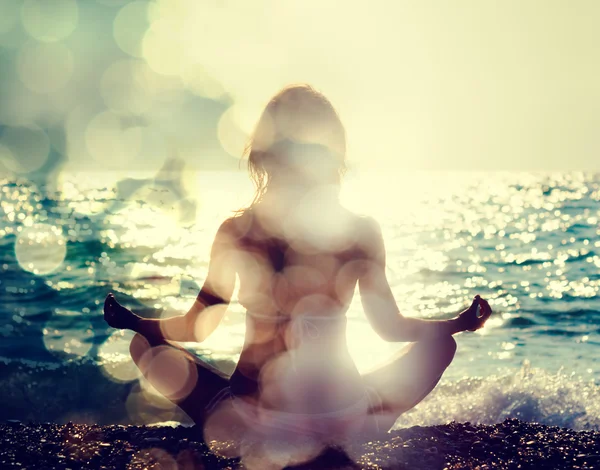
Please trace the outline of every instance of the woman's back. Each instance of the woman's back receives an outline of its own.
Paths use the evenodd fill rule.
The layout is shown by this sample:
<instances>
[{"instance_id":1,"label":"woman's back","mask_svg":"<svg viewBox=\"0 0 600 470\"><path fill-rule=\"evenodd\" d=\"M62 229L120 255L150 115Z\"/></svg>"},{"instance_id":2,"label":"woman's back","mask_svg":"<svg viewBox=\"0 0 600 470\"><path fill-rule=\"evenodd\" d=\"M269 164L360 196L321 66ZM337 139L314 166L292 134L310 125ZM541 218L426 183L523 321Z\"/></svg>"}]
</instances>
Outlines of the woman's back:
<instances>
[{"instance_id":1,"label":"woman's back","mask_svg":"<svg viewBox=\"0 0 600 470\"><path fill-rule=\"evenodd\" d=\"M326 217L344 222L344 238L322 232L322 240L315 240L302 235L303 231L298 229L298 204L291 204L279 211L266 204L260 204L227 222L231 236L231 258L239 278L239 301L247 310L245 345L231 382L232 392L239 396L249 396L259 401L263 407L306 413L330 411L348 407L364 396L359 374L348 352L346 341L346 315L359 274L362 249L360 235L364 220L348 212L338 204L324 204L318 209L313 209L313 222ZM285 232L288 225L294 225L296 230Z\"/></svg>"}]
</instances>

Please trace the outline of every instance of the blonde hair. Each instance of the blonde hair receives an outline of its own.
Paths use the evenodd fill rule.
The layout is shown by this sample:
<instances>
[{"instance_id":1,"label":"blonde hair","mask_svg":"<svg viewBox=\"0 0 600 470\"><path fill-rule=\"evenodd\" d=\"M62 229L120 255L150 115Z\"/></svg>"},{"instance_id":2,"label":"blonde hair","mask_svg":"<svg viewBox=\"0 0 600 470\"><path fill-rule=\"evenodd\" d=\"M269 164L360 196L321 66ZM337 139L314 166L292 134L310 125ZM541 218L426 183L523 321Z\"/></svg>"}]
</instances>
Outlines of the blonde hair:
<instances>
[{"instance_id":1,"label":"blonde hair","mask_svg":"<svg viewBox=\"0 0 600 470\"><path fill-rule=\"evenodd\" d=\"M322 94L306 84L287 86L277 93L267 104L245 149L244 155L248 160L248 170L256 188L255 195L250 207L260 201L266 193L276 173L285 169L282 164L285 157L282 147L299 144L317 145L326 149L328 155L332 157L338 181L346 169L345 161L346 147L345 131L337 113L328 99Z\"/></svg>"}]
</instances>

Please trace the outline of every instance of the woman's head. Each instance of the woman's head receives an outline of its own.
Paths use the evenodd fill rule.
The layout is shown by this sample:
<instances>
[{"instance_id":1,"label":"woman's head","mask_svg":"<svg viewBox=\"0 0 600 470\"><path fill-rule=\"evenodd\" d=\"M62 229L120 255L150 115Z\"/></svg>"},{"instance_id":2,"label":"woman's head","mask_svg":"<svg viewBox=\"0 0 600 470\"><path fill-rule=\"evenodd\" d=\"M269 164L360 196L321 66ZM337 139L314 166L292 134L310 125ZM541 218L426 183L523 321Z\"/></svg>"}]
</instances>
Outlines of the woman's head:
<instances>
[{"instance_id":1,"label":"woman's head","mask_svg":"<svg viewBox=\"0 0 600 470\"><path fill-rule=\"evenodd\" d=\"M308 186L331 184L339 184L340 177L345 170L345 161L346 145L344 128L333 106L323 95L307 85L292 85L283 89L270 100L260 118L246 150L250 174L256 185L257 190L254 202L258 202L268 190L293 183Z\"/></svg>"}]
</instances>

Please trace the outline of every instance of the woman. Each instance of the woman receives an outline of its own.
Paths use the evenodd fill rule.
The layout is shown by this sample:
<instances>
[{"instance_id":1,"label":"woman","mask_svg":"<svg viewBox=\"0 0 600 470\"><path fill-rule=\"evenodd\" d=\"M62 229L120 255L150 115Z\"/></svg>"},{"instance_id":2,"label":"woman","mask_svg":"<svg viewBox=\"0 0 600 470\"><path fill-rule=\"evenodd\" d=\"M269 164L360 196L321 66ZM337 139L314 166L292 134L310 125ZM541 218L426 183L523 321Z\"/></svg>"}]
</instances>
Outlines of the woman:
<instances>
[{"instance_id":1,"label":"woman","mask_svg":"<svg viewBox=\"0 0 600 470\"><path fill-rule=\"evenodd\" d=\"M344 128L328 99L307 85L285 87L269 102L260 119L247 150L249 170L258 190L251 206L222 223L214 240L207 279L188 314L161 320L141 318L118 304L111 293L105 301L105 318L109 325L138 332L131 344L131 357L154 386L184 410L196 423L205 425L209 415L229 403L247 426L292 430L328 438L375 428L387 431L401 413L417 405L435 386L453 358L457 346L452 335L481 328L492 313L489 304L477 295L470 307L451 320L423 320L401 316L385 275L385 250L380 228L372 218L354 215L341 206L338 197L346 150ZM202 341L217 327L233 294L236 274L239 278L239 302L247 309L245 342L234 374L230 378L172 343L176 341ZM410 342L388 365L361 376L349 355L345 338L346 314L357 284L368 320L384 341Z\"/></svg>"}]
</instances>

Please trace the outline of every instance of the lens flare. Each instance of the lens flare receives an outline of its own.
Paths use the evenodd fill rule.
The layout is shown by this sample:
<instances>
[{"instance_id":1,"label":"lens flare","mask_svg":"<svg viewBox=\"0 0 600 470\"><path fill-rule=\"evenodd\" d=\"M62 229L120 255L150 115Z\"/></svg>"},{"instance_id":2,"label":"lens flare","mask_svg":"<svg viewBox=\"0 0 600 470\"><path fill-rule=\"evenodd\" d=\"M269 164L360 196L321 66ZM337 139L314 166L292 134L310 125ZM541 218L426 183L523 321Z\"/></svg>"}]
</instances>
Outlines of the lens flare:
<instances>
[{"instance_id":1,"label":"lens flare","mask_svg":"<svg viewBox=\"0 0 600 470\"><path fill-rule=\"evenodd\" d=\"M126 400L125 406L131 421L145 424L160 421L167 421L175 418L176 414L176 406L157 392L150 394L142 384L145 383L145 379L141 378L139 383L134 385Z\"/></svg>"},{"instance_id":2,"label":"lens flare","mask_svg":"<svg viewBox=\"0 0 600 470\"><path fill-rule=\"evenodd\" d=\"M4 148L0 153L0 159L5 166L10 170L19 173L25 173L37 170L45 164L50 150L50 141L47 134L41 129L37 127L32 126L30 127L6 127L0 136L0 149Z\"/></svg>"},{"instance_id":3,"label":"lens flare","mask_svg":"<svg viewBox=\"0 0 600 470\"><path fill-rule=\"evenodd\" d=\"M36 93L48 93L55 92L61 89L68 83L72 76L74 68L73 56L69 48L63 44L59 43L42 44L36 43L28 43L20 49L17 61L17 69L20 79L25 86Z\"/></svg>"},{"instance_id":4,"label":"lens flare","mask_svg":"<svg viewBox=\"0 0 600 470\"><path fill-rule=\"evenodd\" d=\"M19 164L11 150L4 144L0 143L0 164L9 171L14 172L19 172Z\"/></svg>"},{"instance_id":5,"label":"lens flare","mask_svg":"<svg viewBox=\"0 0 600 470\"><path fill-rule=\"evenodd\" d=\"M98 162L102 162L107 168L122 168L124 163L130 162L137 157L140 151L142 143L142 135L141 128L136 126L130 127L125 126L118 115L109 111L105 111L98 114L90 121L85 131L85 140L88 151L91 157Z\"/></svg>"},{"instance_id":6,"label":"lens flare","mask_svg":"<svg viewBox=\"0 0 600 470\"><path fill-rule=\"evenodd\" d=\"M150 93L145 75L145 70L147 67L143 62L134 60L122 60L115 62L108 67L102 75L100 86L101 95L106 105L115 112L120 113L124 113L141 114L148 110L152 104L153 95Z\"/></svg>"},{"instance_id":7,"label":"lens flare","mask_svg":"<svg viewBox=\"0 0 600 470\"><path fill-rule=\"evenodd\" d=\"M237 158L241 158L245 147L249 139L250 133L248 129L243 129L238 110L234 105L222 114L219 120L217 132L219 141L224 150L230 155Z\"/></svg>"},{"instance_id":8,"label":"lens flare","mask_svg":"<svg viewBox=\"0 0 600 470\"><path fill-rule=\"evenodd\" d=\"M48 42L54 42L68 37L75 29L78 23L78 18L79 14L77 2L74 0L25 0L22 6L21 12L21 16L24 28L32 37L39 41Z\"/></svg>"},{"instance_id":9,"label":"lens flare","mask_svg":"<svg viewBox=\"0 0 600 470\"><path fill-rule=\"evenodd\" d=\"M57 309L52 318L45 323L43 330L43 341L46 348L49 352L59 355L67 355L82 356L86 355L93 345L94 332L91 323L79 312L75 312Z\"/></svg>"},{"instance_id":10,"label":"lens flare","mask_svg":"<svg viewBox=\"0 0 600 470\"><path fill-rule=\"evenodd\" d=\"M336 203L337 186L323 185L308 192L287 215L283 222L286 235L292 242L292 247L304 253L327 251L341 251L351 245L355 240L354 220L351 214L340 210Z\"/></svg>"},{"instance_id":11,"label":"lens flare","mask_svg":"<svg viewBox=\"0 0 600 470\"><path fill-rule=\"evenodd\" d=\"M221 402L215 409L210 412L204 424L204 431L205 441L215 454L225 458L233 458L240 455L240 446L246 441L247 437L251 432L248 428L248 425L233 407L231 400L227 399Z\"/></svg>"},{"instance_id":12,"label":"lens flare","mask_svg":"<svg viewBox=\"0 0 600 470\"><path fill-rule=\"evenodd\" d=\"M129 347L131 340L135 333L129 330L117 330L105 341L99 349L98 355L103 359L102 370L103 374L115 382L129 382L140 377L141 373L135 364L130 358Z\"/></svg>"},{"instance_id":13,"label":"lens flare","mask_svg":"<svg viewBox=\"0 0 600 470\"><path fill-rule=\"evenodd\" d=\"M60 267L66 256L67 249L66 244L66 240L59 228L52 225L44 224L36 224L26 228L20 232L15 243L15 254L20 267L25 270L35 274L42 275L50 273Z\"/></svg>"},{"instance_id":14,"label":"lens flare","mask_svg":"<svg viewBox=\"0 0 600 470\"><path fill-rule=\"evenodd\" d=\"M158 347L148 349L142 356L139 362L140 369L144 375L160 394L172 400L179 400L183 399L189 395L196 385L197 379L197 372L196 367L184 352L167 346L156 346Z\"/></svg>"},{"instance_id":15,"label":"lens flare","mask_svg":"<svg viewBox=\"0 0 600 470\"><path fill-rule=\"evenodd\" d=\"M3 13L0 17L0 34L6 33L10 31L15 25L17 21L19 14L19 2L15 2L14 0L0 0L0 11Z\"/></svg>"},{"instance_id":16,"label":"lens flare","mask_svg":"<svg viewBox=\"0 0 600 470\"><path fill-rule=\"evenodd\" d=\"M139 381L140 391L140 395L147 403L152 405L152 406L161 410L172 410L176 407L170 400L163 395L144 377L140 377Z\"/></svg>"},{"instance_id":17,"label":"lens flare","mask_svg":"<svg viewBox=\"0 0 600 470\"><path fill-rule=\"evenodd\" d=\"M187 49L186 44L182 43L179 30L173 22L163 18L153 22L145 33L142 45L143 55L150 68L159 74L179 76L184 69L185 60L183 52Z\"/></svg>"},{"instance_id":18,"label":"lens flare","mask_svg":"<svg viewBox=\"0 0 600 470\"><path fill-rule=\"evenodd\" d=\"M199 62L186 66L182 74L182 78L188 90L197 95L216 100L222 97L226 92L222 84L206 71L206 70Z\"/></svg>"},{"instance_id":19,"label":"lens flare","mask_svg":"<svg viewBox=\"0 0 600 470\"><path fill-rule=\"evenodd\" d=\"M127 4L121 8L117 14L113 23L113 34L115 41L120 49L124 52L134 57L142 57L142 42L144 35L150 24L148 17L148 8L149 2L143 1L134 1Z\"/></svg>"}]
</instances>

